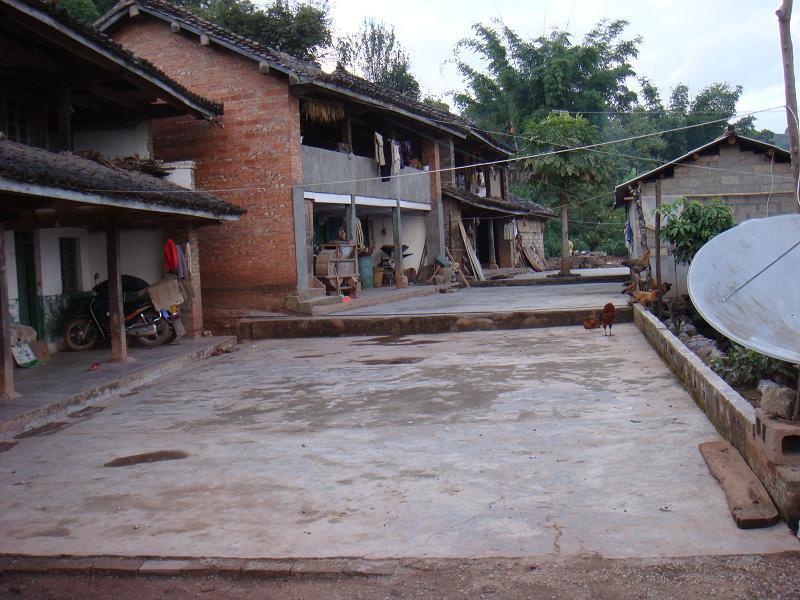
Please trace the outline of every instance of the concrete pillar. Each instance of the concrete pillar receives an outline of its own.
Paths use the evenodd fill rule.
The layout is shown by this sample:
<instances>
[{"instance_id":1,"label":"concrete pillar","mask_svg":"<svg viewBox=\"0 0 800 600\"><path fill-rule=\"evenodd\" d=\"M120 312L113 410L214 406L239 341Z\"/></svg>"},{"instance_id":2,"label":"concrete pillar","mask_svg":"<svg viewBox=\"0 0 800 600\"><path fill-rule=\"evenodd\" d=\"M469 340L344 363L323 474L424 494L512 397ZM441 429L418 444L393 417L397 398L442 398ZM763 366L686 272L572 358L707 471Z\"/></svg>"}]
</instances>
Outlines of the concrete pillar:
<instances>
[{"instance_id":1,"label":"concrete pillar","mask_svg":"<svg viewBox=\"0 0 800 600\"><path fill-rule=\"evenodd\" d=\"M305 292L309 287L310 267L307 246L307 210L304 192L301 188L297 187L292 190L294 233L295 249L296 281L297 293Z\"/></svg>"},{"instance_id":2,"label":"concrete pillar","mask_svg":"<svg viewBox=\"0 0 800 600\"><path fill-rule=\"evenodd\" d=\"M127 360L127 343L125 329L123 306L123 296L120 267L120 232L114 225L106 230L107 252L108 285L111 346L111 362L123 362Z\"/></svg>"},{"instance_id":3,"label":"concrete pillar","mask_svg":"<svg viewBox=\"0 0 800 600\"><path fill-rule=\"evenodd\" d=\"M14 364L10 346L10 340L11 336L7 276L6 254L5 249L5 227L0 221L0 400L8 400L18 396L14 387Z\"/></svg>"},{"instance_id":4,"label":"concrete pillar","mask_svg":"<svg viewBox=\"0 0 800 600\"><path fill-rule=\"evenodd\" d=\"M403 256L401 232L401 209L398 201L393 211L393 240L395 264L395 276L396 288L404 288L408 286L408 282L403 271Z\"/></svg>"},{"instance_id":5,"label":"concrete pillar","mask_svg":"<svg viewBox=\"0 0 800 600\"><path fill-rule=\"evenodd\" d=\"M442 197L442 173L438 172L441 168L440 145L437 140L424 140L422 148L423 162L428 165L431 171L430 176L431 202L431 210L425 215L427 251L426 261L428 265L433 265L437 256L445 257L445 246L444 211Z\"/></svg>"}]
</instances>

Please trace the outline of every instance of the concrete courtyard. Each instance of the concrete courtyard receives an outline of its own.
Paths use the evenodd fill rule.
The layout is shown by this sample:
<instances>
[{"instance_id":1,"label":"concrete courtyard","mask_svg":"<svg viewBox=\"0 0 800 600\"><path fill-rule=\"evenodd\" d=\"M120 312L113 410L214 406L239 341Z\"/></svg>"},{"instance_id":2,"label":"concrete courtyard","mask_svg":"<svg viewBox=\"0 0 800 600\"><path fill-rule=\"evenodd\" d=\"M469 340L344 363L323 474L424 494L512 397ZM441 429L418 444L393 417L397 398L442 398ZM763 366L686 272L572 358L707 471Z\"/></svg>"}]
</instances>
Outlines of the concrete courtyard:
<instances>
[{"instance_id":1,"label":"concrete courtyard","mask_svg":"<svg viewBox=\"0 0 800 600\"><path fill-rule=\"evenodd\" d=\"M798 541L784 524L761 530L737 530L721 489L708 471L696 445L719 437L710 423L633 325L623 324L611 338L579 327L384 338L335 338L268 340L243 346L240 351L203 362L70 419L60 429L26 438L0 455L0 552L17 554L122 555L189 557L437 557L460 558L544 556L664 557L769 553L800 549Z\"/></svg>"}]
</instances>

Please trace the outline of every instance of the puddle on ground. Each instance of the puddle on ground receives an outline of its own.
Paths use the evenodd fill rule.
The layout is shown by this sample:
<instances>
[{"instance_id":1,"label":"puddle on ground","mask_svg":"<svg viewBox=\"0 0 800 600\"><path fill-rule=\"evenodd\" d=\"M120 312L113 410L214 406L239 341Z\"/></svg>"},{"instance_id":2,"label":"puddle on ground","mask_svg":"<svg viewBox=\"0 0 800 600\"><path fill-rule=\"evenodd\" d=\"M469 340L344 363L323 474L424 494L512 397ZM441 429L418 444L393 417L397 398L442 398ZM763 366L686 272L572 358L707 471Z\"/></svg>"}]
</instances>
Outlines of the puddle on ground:
<instances>
[{"instance_id":1,"label":"puddle on ground","mask_svg":"<svg viewBox=\"0 0 800 600\"><path fill-rule=\"evenodd\" d=\"M309 354L307 355L303 355L295 356L294 358L298 359L317 358L328 356L329 355L323 354Z\"/></svg>"},{"instance_id":2,"label":"puddle on ground","mask_svg":"<svg viewBox=\"0 0 800 600\"><path fill-rule=\"evenodd\" d=\"M70 418L81 418L89 416L97 413L102 411L107 407L101 406L92 406L73 412L66 415Z\"/></svg>"},{"instance_id":3,"label":"puddle on ground","mask_svg":"<svg viewBox=\"0 0 800 600\"><path fill-rule=\"evenodd\" d=\"M10 450L12 448L16 445L16 442L3 441L1 442L0 443L0 453Z\"/></svg>"},{"instance_id":4,"label":"puddle on ground","mask_svg":"<svg viewBox=\"0 0 800 600\"><path fill-rule=\"evenodd\" d=\"M355 342L354 345L401 345L405 346L418 345L425 345L443 343L445 340L416 340L412 338L399 335L389 335L369 339L362 342Z\"/></svg>"},{"instance_id":5,"label":"puddle on ground","mask_svg":"<svg viewBox=\"0 0 800 600\"><path fill-rule=\"evenodd\" d=\"M64 427L69 423L56 421L26 430L14 436L14 439L22 439L35 436L54 433Z\"/></svg>"},{"instance_id":6,"label":"puddle on ground","mask_svg":"<svg viewBox=\"0 0 800 600\"><path fill-rule=\"evenodd\" d=\"M368 365L388 365L411 364L419 363L424 360L424 357L396 357L398 358L382 359L372 359L357 361L353 361Z\"/></svg>"},{"instance_id":7,"label":"puddle on ground","mask_svg":"<svg viewBox=\"0 0 800 600\"><path fill-rule=\"evenodd\" d=\"M105 467L115 467L130 466L140 464L171 460L179 460L189 457L188 453L181 451L170 450L166 451L159 451L123 457L115 459L103 465Z\"/></svg>"}]
</instances>

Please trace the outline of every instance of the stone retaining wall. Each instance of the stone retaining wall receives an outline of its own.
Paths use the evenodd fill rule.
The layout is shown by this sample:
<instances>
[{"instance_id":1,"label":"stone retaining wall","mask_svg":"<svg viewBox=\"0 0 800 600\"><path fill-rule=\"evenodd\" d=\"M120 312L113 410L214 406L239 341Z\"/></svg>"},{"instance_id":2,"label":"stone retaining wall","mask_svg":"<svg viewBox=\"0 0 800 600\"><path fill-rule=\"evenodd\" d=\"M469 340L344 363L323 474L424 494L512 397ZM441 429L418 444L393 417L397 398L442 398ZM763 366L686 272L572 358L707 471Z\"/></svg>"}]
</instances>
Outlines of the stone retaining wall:
<instances>
[{"instance_id":1,"label":"stone retaining wall","mask_svg":"<svg viewBox=\"0 0 800 600\"><path fill-rule=\"evenodd\" d=\"M721 436L737 448L748 464L764 485L784 518L795 529L800 518L800 467L776 466L769 461L765 453L754 437L755 410L748 402L680 341L665 325L649 312L635 304L633 311L633 321L654 348L683 383L697 404L702 408Z\"/></svg>"}]
</instances>

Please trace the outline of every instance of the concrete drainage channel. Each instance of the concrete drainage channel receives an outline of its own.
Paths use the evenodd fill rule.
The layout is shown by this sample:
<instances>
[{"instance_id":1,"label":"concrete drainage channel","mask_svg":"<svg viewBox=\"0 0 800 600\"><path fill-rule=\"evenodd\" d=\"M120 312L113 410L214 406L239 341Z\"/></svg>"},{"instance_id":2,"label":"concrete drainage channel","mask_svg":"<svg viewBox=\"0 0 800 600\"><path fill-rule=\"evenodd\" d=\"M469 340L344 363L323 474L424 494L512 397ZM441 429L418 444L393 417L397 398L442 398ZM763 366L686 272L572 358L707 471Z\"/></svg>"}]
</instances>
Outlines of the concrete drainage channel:
<instances>
[{"instance_id":1,"label":"concrete drainage channel","mask_svg":"<svg viewBox=\"0 0 800 600\"><path fill-rule=\"evenodd\" d=\"M645 336L650 344L682 382L693 398L722 436L736 448L766 489L781 515L793 529L798 527L800 516L800 466L774 464L767 455L754 434L756 423L755 409L674 335L653 315L637 305L633 310L633 322Z\"/></svg>"},{"instance_id":2,"label":"concrete drainage channel","mask_svg":"<svg viewBox=\"0 0 800 600\"><path fill-rule=\"evenodd\" d=\"M364 336L394 336L500 330L508 330L581 325L585 319L596 316L597 308L582 308L562 310L541 310L450 314L446 313L428 314L319 317L284 317L241 320L237 326L238 339L247 340L286 338ZM616 323L632 322L631 307L617 307Z\"/></svg>"}]
</instances>

